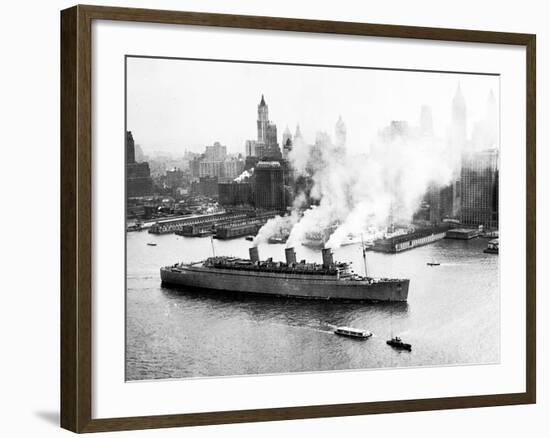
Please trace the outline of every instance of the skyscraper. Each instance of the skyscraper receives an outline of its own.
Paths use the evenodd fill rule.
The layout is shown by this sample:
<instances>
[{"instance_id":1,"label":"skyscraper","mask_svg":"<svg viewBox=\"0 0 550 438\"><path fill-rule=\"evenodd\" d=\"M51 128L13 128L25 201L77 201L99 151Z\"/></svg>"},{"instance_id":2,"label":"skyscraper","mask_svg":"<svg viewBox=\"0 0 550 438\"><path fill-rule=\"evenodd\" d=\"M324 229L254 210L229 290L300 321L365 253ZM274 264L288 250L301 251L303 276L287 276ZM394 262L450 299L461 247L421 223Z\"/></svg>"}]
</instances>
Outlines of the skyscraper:
<instances>
[{"instance_id":1,"label":"skyscraper","mask_svg":"<svg viewBox=\"0 0 550 438\"><path fill-rule=\"evenodd\" d=\"M277 140L277 129L275 124L271 123L269 119L268 106L265 101L263 94L260 103L258 106L257 133L256 154L257 157L269 159L281 159L282 155Z\"/></svg>"},{"instance_id":2,"label":"skyscraper","mask_svg":"<svg viewBox=\"0 0 550 438\"><path fill-rule=\"evenodd\" d=\"M275 161L262 161L257 164L254 175L255 175L254 200L256 208L284 210L286 206L284 184L284 179L283 168L279 162Z\"/></svg>"},{"instance_id":3,"label":"skyscraper","mask_svg":"<svg viewBox=\"0 0 550 438\"><path fill-rule=\"evenodd\" d=\"M131 131L127 131L126 134L126 163L129 164L135 163L135 144L133 136Z\"/></svg>"},{"instance_id":4,"label":"skyscraper","mask_svg":"<svg viewBox=\"0 0 550 438\"><path fill-rule=\"evenodd\" d=\"M301 140L303 139L299 124L297 124L294 136L294 141L295 143L298 139Z\"/></svg>"},{"instance_id":5,"label":"skyscraper","mask_svg":"<svg viewBox=\"0 0 550 438\"><path fill-rule=\"evenodd\" d=\"M127 197L137 197L151 194L153 190L152 180L150 176L150 170L148 162L141 162L139 163L135 161L135 145L133 136L131 131L126 131L126 193Z\"/></svg>"},{"instance_id":6,"label":"skyscraper","mask_svg":"<svg viewBox=\"0 0 550 438\"><path fill-rule=\"evenodd\" d=\"M465 146L467 135L467 131L466 127L467 119L466 103L459 82L452 103L452 114L451 141L461 148Z\"/></svg>"},{"instance_id":7,"label":"skyscraper","mask_svg":"<svg viewBox=\"0 0 550 438\"><path fill-rule=\"evenodd\" d=\"M482 225L489 228L498 228L499 223L498 212L498 149L489 149L479 152L474 152L470 153L465 156L462 164L460 185L461 191L460 221L465 225L476 226Z\"/></svg>"},{"instance_id":8,"label":"skyscraper","mask_svg":"<svg viewBox=\"0 0 550 438\"><path fill-rule=\"evenodd\" d=\"M257 139L258 143L267 143L267 128L269 124L268 107L265 101L263 93L261 99L259 106L258 107L257 132Z\"/></svg>"},{"instance_id":9,"label":"skyscraper","mask_svg":"<svg viewBox=\"0 0 550 438\"><path fill-rule=\"evenodd\" d=\"M343 121L341 116L339 116L338 120L335 126L335 146L338 148L344 148L346 143L347 133L346 126L344 122Z\"/></svg>"},{"instance_id":10,"label":"skyscraper","mask_svg":"<svg viewBox=\"0 0 550 438\"><path fill-rule=\"evenodd\" d=\"M462 154L467 150L467 116L465 100L459 83L452 102L452 114L450 138L451 152L455 156L450 158L454 162L462 162ZM461 206L461 174L458 170L452 179L452 217L459 217Z\"/></svg>"},{"instance_id":11,"label":"skyscraper","mask_svg":"<svg viewBox=\"0 0 550 438\"><path fill-rule=\"evenodd\" d=\"M292 139L292 135L288 127L288 125L283 133L282 141L283 147L283 157L285 160L288 159L288 156L292 150L293 144Z\"/></svg>"}]
</instances>

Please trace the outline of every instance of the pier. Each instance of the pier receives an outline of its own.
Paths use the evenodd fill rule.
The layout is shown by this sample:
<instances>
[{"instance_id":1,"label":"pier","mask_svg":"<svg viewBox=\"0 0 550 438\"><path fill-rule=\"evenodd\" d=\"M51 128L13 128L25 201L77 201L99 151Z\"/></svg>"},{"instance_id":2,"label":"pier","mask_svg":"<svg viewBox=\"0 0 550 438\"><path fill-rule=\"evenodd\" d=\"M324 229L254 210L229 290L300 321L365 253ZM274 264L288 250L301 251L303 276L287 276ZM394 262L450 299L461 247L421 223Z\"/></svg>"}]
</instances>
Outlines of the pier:
<instances>
[{"instance_id":1,"label":"pier","mask_svg":"<svg viewBox=\"0 0 550 438\"><path fill-rule=\"evenodd\" d=\"M371 248L373 251L389 253L397 253L420 246L426 245L445 238L448 228L446 227L433 228L425 229L406 234L384 239L379 239L374 242L374 246Z\"/></svg>"},{"instance_id":2,"label":"pier","mask_svg":"<svg viewBox=\"0 0 550 438\"><path fill-rule=\"evenodd\" d=\"M189 232L192 235L199 235L204 233L204 231L214 231L219 227L236 227L251 223L261 224L262 225L270 219L278 215L279 211L248 211L246 212L227 212L193 216L174 218L158 221L150 227L149 233L154 234L165 234L176 233L184 235Z\"/></svg>"}]
</instances>

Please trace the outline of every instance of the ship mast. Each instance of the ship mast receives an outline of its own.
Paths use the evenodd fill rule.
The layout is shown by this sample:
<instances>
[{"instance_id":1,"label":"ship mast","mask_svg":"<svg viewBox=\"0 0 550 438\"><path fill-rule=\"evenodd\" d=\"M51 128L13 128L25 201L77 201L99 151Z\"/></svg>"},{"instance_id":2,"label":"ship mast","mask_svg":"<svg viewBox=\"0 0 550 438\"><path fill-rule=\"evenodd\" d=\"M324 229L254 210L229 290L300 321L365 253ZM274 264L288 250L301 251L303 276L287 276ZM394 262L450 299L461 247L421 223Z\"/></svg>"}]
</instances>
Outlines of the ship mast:
<instances>
[{"instance_id":1,"label":"ship mast","mask_svg":"<svg viewBox=\"0 0 550 438\"><path fill-rule=\"evenodd\" d=\"M366 254L366 250L364 244L363 238L363 234L361 232L361 243L362 251L364 266L364 272L366 278L367 276L367 267Z\"/></svg>"},{"instance_id":2,"label":"ship mast","mask_svg":"<svg viewBox=\"0 0 550 438\"><path fill-rule=\"evenodd\" d=\"M212 234L210 237L212 250L213 256L214 257L216 257L214 243Z\"/></svg>"}]
</instances>

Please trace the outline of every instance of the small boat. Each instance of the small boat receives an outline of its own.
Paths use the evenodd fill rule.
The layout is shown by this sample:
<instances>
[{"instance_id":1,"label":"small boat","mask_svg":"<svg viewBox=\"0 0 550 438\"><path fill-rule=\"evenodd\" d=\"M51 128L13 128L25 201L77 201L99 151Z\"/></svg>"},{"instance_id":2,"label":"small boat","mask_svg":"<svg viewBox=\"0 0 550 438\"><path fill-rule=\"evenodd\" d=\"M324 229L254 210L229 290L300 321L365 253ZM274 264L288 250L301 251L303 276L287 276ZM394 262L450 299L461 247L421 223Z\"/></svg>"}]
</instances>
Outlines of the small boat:
<instances>
[{"instance_id":1,"label":"small boat","mask_svg":"<svg viewBox=\"0 0 550 438\"><path fill-rule=\"evenodd\" d=\"M487 248L483 251L484 253L493 254L499 254L499 239L497 238L498 239L489 240Z\"/></svg>"},{"instance_id":2,"label":"small boat","mask_svg":"<svg viewBox=\"0 0 550 438\"><path fill-rule=\"evenodd\" d=\"M244 238L248 241L254 241L255 237L251 235L247 236Z\"/></svg>"},{"instance_id":3,"label":"small boat","mask_svg":"<svg viewBox=\"0 0 550 438\"><path fill-rule=\"evenodd\" d=\"M438 266L441 264L438 262L427 262L427 265L430 266Z\"/></svg>"},{"instance_id":4,"label":"small boat","mask_svg":"<svg viewBox=\"0 0 550 438\"><path fill-rule=\"evenodd\" d=\"M158 245L154 242L148 242L147 245L150 246L156 246Z\"/></svg>"},{"instance_id":5,"label":"small boat","mask_svg":"<svg viewBox=\"0 0 550 438\"><path fill-rule=\"evenodd\" d=\"M270 244L283 244L287 242L288 238L288 236L277 235L269 237L268 242Z\"/></svg>"},{"instance_id":6,"label":"small boat","mask_svg":"<svg viewBox=\"0 0 550 438\"><path fill-rule=\"evenodd\" d=\"M127 226L127 230L128 232L135 231L141 231L143 228L142 222L138 220L133 224Z\"/></svg>"},{"instance_id":7,"label":"small boat","mask_svg":"<svg viewBox=\"0 0 550 438\"><path fill-rule=\"evenodd\" d=\"M412 348L411 344L405 343L401 340L401 338L396 336L396 337L391 338L393 339L387 341L387 344L397 349L410 351L413 349Z\"/></svg>"},{"instance_id":8,"label":"small boat","mask_svg":"<svg viewBox=\"0 0 550 438\"><path fill-rule=\"evenodd\" d=\"M371 332L367 330L356 329L348 327L337 327L334 331L334 333L338 335L343 336L362 339L367 339L372 336Z\"/></svg>"}]
</instances>

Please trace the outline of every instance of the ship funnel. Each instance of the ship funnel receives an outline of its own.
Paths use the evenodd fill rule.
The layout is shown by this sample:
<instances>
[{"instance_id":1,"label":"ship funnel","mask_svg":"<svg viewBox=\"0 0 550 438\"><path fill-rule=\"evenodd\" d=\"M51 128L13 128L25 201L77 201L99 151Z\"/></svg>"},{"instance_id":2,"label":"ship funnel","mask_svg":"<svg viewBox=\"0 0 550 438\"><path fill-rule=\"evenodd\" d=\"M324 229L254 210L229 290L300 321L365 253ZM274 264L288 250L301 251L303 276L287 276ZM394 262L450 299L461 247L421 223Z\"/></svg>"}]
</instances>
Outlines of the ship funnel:
<instances>
[{"instance_id":1,"label":"ship funnel","mask_svg":"<svg viewBox=\"0 0 550 438\"><path fill-rule=\"evenodd\" d=\"M333 255L330 248L323 248L322 251L323 267L326 269L330 268L333 264Z\"/></svg>"},{"instance_id":2,"label":"ship funnel","mask_svg":"<svg viewBox=\"0 0 550 438\"><path fill-rule=\"evenodd\" d=\"M296 254L293 247L291 247L285 249L286 263L289 265L296 263Z\"/></svg>"},{"instance_id":3,"label":"ship funnel","mask_svg":"<svg viewBox=\"0 0 550 438\"><path fill-rule=\"evenodd\" d=\"M255 263L259 262L259 256L258 247L253 247L249 248L249 252L250 260L253 262L251 263Z\"/></svg>"}]
</instances>

